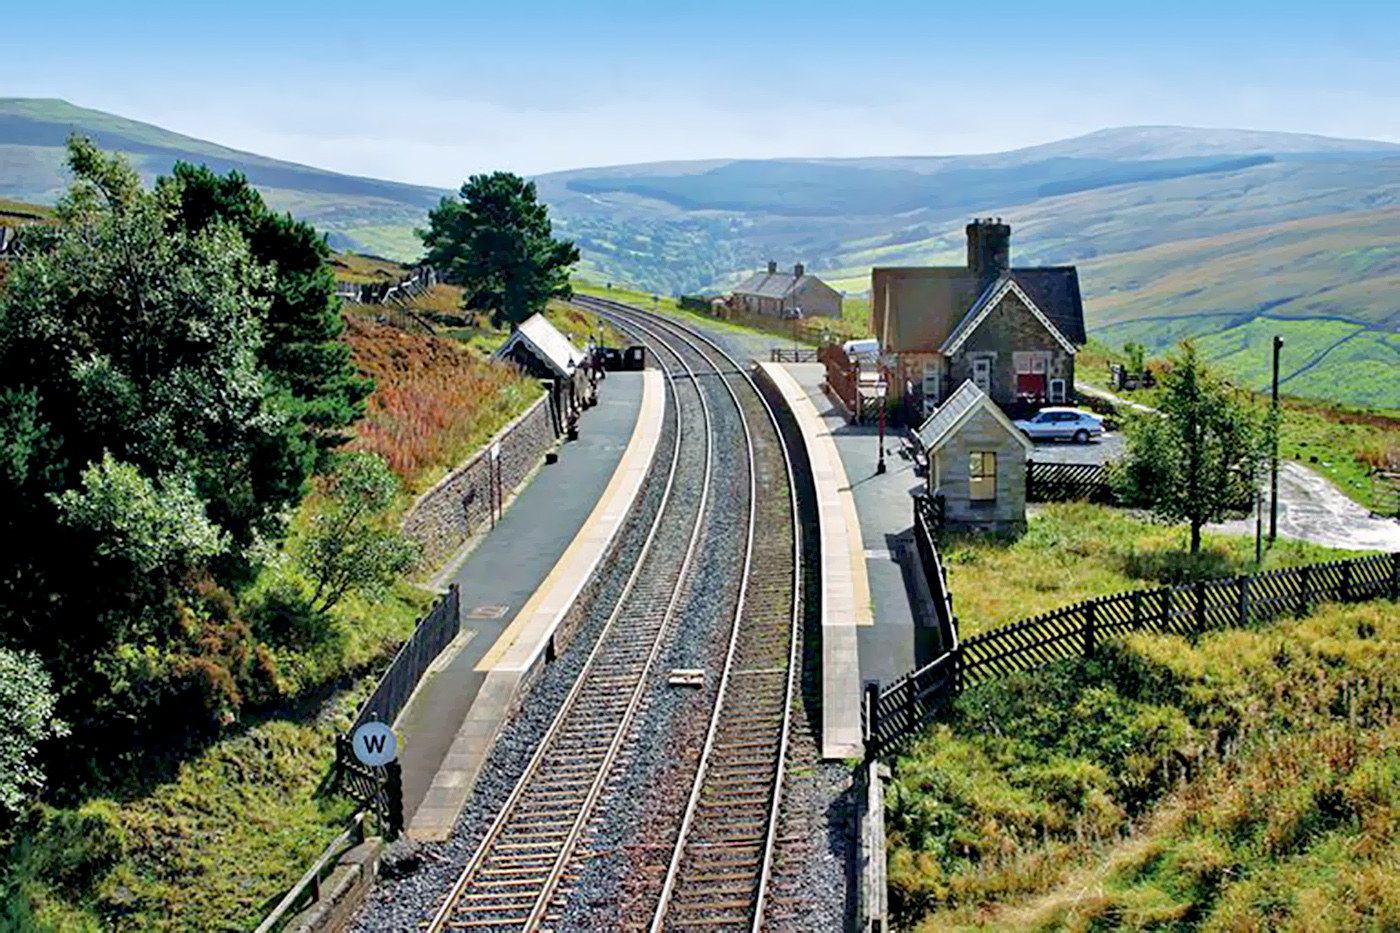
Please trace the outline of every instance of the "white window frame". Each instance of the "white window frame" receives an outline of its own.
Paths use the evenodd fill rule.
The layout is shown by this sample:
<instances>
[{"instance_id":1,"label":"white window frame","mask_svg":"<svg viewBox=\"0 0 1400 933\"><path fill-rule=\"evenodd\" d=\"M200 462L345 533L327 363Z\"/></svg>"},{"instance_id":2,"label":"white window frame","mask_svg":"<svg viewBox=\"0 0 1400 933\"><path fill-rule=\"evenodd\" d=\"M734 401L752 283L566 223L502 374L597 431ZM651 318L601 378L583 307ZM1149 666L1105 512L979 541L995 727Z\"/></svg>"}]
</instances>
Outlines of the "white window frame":
<instances>
[{"instance_id":1,"label":"white window frame","mask_svg":"<svg viewBox=\"0 0 1400 933\"><path fill-rule=\"evenodd\" d=\"M970 368L973 382L986 394L991 394L995 357L989 354L972 357L970 361ZM978 381L978 374L979 364L985 365L986 369L985 376L985 385Z\"/></svg>"},{"instance_id":2,"label":"white window frame","mask_svg":"<svg viewBox=\"0 0 1400 933\"><path fill-rule=\"evenodd\" d=\"M1049 400L1053 403L1066 401L1066 380L1062 378L1053 378L1049 380L1048 389Z\"/></svg>"}]
</instances>

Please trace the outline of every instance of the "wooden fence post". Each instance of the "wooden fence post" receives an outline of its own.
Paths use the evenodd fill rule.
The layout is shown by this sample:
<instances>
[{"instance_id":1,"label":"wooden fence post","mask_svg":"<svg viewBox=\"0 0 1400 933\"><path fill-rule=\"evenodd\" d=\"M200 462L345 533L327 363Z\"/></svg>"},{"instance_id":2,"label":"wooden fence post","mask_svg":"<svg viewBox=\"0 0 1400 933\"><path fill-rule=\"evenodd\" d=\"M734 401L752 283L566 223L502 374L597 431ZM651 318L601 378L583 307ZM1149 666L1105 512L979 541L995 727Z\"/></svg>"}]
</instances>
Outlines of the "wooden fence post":
<instances>
[{"instance_id":1,"label":"wooden fence post","mask_svg":"<svg viewBox=\"0 0 1400 933\"><path fill-rule=\"evenodd\" d=\"M1237 579L1237 600L1238 614L1237 625L1242 628L1247 626L1249 621L1249 592L1250 578L1246 575L1239 575Z\"/></svg>"},{"instance_id":2,"label":"wooden fence post","mask_svg":"<svg viewBox=\"0 0 1400 933\"><path fill-rule=\"evenodd\" d=\"M1400 601L1400 552L1395 552L1390 555L1391 569L1391 600Z\"/></svg>"},{"instance_id":3,"label":"wooden fence post","mask_svg":"<svg viewBox=\"0 0 1400 933\"><path fill-rule=\"evenodd\" d=\"M1194 612L1194 628L1197 633L1203 632L1205 627L1205 614L1206 586L1205 581L1197 581L1195 585L1196 606Z\"/></svg>"},{"instance_id":4,"label":"wooden fence post","mask_svg":"<svg viewBox=\"0 0 1400 933\"><path fill-rule=\"evenodd\" d=\"M1342 602L1348 602L1352 601L1352 579L1353 561L1347 561L1342 564L1342 576L1340 597Z\"/></svg>"},{"instance_id":5,"label":"wooden fence post","mask_svg":"<svg viewBox=\"0 0 1400 933\"><path fill-rule=\"evenodd\" d=\"M1132 625L1135 630L1141 630L1143 622L1141 606L1143 591L1139 589L1133 591L1131 600L1132 610Z\"/></svg>"},{"instance_id":6,"label":"wooden fence post","mask_svg":"<svg viewBox=\"0 0 1400 933\"><path fill-rule=\"evenodd\" d=\"M1083 652L1085 657L1092 657L1095 651L1096 619L1099 599L1092 599L1085 605L1085 624L1083 632Z\"/></svg>"},{"instance_id":7,"label":"wooden fence post","mask_svg":"<svg viewBox=\"0 0 1400 933\"><path fill-rule=\"evenodd\" d=\"M1159 591L1161 595L1159 602L1159 631L1170 632L1170 627L1173 594L1175 591L1173 587L1164 587Z\"/></svg>"},{"instance_id":8,"label":"wooden fence post","mask_svg":"<svg viewBox=\"0 0 1400 933\"><path fill-rule=\"evenodd\" d=\"M1311 599L1311 565L1304 564L1300 569L1298 596L1297 615L1301 616L1306 615L1309 610Z\"/></svg>"}]
</instances>

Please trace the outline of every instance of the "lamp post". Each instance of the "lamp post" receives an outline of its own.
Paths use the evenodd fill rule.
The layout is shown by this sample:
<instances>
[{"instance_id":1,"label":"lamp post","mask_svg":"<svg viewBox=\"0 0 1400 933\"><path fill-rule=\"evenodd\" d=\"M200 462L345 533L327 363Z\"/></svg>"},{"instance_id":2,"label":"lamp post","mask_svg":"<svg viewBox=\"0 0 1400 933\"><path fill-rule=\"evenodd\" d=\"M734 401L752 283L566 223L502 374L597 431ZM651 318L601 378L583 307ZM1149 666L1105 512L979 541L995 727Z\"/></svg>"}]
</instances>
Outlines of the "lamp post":
<instances>
[{"instance_id":1,"label":"lamp post","mask_svg":"<svg viewBox=\"0 0 1400 933\"><path fill-rule=\"evenodd\" d=\"M1280 352L1283 341L1281 337L1275 336L1273 340L1273 375L1272 382L1270 446L1271 464L1271 495L1269 539L1271 544L1276 540L1277 532L1278 490L1278 439L1279 427L1278 404L1278 388Z\"/></svg>"}]
</instances>

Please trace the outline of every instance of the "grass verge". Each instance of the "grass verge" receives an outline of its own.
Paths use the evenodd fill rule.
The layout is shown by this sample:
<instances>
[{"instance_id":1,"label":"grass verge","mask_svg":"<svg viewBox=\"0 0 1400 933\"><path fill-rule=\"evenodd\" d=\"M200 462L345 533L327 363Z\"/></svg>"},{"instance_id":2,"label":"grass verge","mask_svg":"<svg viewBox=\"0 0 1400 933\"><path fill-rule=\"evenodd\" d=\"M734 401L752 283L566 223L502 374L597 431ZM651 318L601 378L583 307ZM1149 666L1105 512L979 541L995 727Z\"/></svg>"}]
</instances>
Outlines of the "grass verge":
<instances>
[{"instance_id":1,"label":"grass verge","mask_svg":"<svg viewBox=\"0 0 1400 933\"><path fill-rule=\"evenodd\" d=\"M892 904L900 928L922 930L1317 930L1394 929L1400 913L1400 727L1393 700L1400 669L1400 612L1393 602L1324 607L1309 618L1203 635L1196 644L1172 636L1140 635L1105 644L1094 660L1059 664L985 685L960 697L950 712L896 760L887 802Z\"/></svg>"},{"instance_id":2,"label":"grass verge","mask_svg":"<svg viewBox=\"0 0 1400 933\"><path fill-rule=\"evenodd\" d=\"M1051 503L1037 508L1024 535L1014 540L973 535L947 536L940 547L963 637L1077 602L1127 590L1256 572L1253 539L1244 536L1204 534L1201 552L1193 557L1186 552L1190 537L1185 526L1154 524L1121 509L1084 503ZM1265 554L1262 570L1358 556L1357 552L1337 550L1280 538Z\"/></svg>"}]
</instances>

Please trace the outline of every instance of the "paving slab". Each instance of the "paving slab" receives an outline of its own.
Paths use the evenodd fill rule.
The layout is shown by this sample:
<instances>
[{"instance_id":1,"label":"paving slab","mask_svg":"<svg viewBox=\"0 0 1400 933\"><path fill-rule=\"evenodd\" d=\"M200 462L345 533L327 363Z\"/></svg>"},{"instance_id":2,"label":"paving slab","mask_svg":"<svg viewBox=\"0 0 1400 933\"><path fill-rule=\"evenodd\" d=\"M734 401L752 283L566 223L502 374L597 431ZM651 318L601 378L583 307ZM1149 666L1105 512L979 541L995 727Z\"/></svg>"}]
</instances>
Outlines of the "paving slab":
<instances>
[{"instance_id":1,"label":"paving slab","mask_svg":"<svg viewBox=\"0 0 1400 933\"><path fill-rule=\"evenodd\" d=\"M553 630L516 623L543 607L558 611L567 588L580 586L585 568L597 564L597 548L606 544L635 495L637 486L659 438L665 388L660 372L611 372L599 386L598 405L580 415L579 438L560 447L558 463L542 467L513 500L493 529L456 560L442 582L458 584L462 633L431 668L395 727L401 735L405 818L410 838L441 839L449 834L499 728L510 711L529 665L540 660ZM515 669L498 671L482 660L500 658L517 645Z\"/></svg>"}]
</instances>

